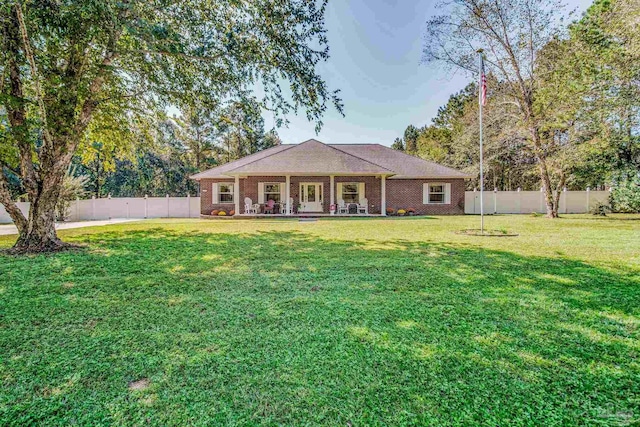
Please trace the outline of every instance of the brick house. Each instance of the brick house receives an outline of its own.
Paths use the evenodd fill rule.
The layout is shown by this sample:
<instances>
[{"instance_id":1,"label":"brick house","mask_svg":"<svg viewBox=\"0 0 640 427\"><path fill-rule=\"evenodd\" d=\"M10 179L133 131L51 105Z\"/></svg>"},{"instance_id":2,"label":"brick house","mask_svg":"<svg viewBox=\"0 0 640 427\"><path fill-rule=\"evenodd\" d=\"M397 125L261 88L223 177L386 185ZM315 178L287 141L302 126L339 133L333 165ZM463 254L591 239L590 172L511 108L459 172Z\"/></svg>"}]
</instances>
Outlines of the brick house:
<instances>
[{"instance_id":1,"label":"brick house","mask_svg":"<svg viewBox=\"0 0 640 427\"><path fill-rule=\"evenodd\" d=\"M266 207L273 207L276 214L285 215L306 215L351 214L386 215L386 208L401 209L413 208L417 214L464 214L464 180L473 177L460 171L418 158L378 144L328 144L313 139L297 144L283 144L191 176L200 183L201 215L208 215L214 210L234 211L237 215L262 216Z\"/></svg>"}]
</instances>

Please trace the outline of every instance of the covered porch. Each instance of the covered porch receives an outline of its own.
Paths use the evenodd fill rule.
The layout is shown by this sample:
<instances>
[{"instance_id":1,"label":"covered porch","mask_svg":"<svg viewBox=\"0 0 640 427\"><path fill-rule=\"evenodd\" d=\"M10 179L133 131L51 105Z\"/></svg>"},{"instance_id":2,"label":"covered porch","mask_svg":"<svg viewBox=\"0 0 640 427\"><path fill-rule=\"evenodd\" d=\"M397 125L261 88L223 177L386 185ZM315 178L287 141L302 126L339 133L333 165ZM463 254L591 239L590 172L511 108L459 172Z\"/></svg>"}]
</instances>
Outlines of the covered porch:
<instances>
[{"instance_id":1,"label":"covered porch","mask_svg":"<svg viewBox=\"0 0 640 427\"><path fill-rule=\"evenodd\" d=\"M286 175L261 175L234 175L233 190L229 189L229 184L222 184L226 191L233 191L233 199L235 215L249 217L294 216L298 217L337 216L384 216L386 212L386 175Z\"/></svg>"}]
</instances>

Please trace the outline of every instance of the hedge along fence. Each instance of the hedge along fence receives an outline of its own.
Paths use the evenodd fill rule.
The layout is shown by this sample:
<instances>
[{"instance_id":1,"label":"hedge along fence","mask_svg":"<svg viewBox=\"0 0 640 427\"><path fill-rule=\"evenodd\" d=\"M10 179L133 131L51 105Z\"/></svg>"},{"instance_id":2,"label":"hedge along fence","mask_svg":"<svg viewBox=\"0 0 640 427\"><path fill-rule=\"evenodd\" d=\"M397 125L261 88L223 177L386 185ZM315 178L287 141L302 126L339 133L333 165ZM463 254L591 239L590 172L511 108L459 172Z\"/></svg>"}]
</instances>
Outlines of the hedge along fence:
<instances>
[{"instance_id":1,"label":"hedge along fence","mask_svg":"<svg viewBox=\"0 0 640 427\"><path fill-rule=\"evenodd\" d=\"M160 197L122 198L108 198L75 200L69 206L67 221L104 220L115 218L197 218L200 214L200 197L171 197ZM0 204L0 223L9 223L13 221ZM26 202L19 202L18 205L24 214L28 214L30 204Z\"/></svg>"},{"instance_id":2,"label":"hedge along fence","mask_svg":"<svg viewBox=\"0 0 640 427\"><path fill-rule=\"evenodd\" d=\"M528 214L533 212L546 213L546 207L544 197L544 191L500 191L496 190L490 191L484 190L484 214ZM587 213L598 203L609 205L610 191L591 191L588 187L586 191L562 191L559 202L559 213ZM465 214L480 214L480 191L466 191L465 196Z\"/></svg>"}]
</instances>

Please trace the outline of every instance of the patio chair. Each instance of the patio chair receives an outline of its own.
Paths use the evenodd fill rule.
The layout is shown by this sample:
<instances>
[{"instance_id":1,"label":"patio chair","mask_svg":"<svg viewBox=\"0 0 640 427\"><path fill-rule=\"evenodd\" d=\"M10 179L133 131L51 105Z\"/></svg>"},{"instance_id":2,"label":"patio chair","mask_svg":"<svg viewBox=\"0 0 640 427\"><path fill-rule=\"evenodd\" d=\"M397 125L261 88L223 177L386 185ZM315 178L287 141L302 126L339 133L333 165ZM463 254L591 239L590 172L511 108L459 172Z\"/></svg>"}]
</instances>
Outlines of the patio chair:
<instances>
[{"instance_id":1,"label":"patio chair","mask_svg":"<svg viewBox=\"0 0 640 427\"><path fill-rule=\"evenodd\" d=\"M339 199L338 202L337 214L348 214L348 210L349 210L348 206L343 199Z\"/></svg>"},{"instance_id":2,"label":"patio chair","mask_svg":"<svg viewBox=\"0 0 640 427\"><path fill-rule=\"evenodd\" d=\"M246 197L244 200L245 204L244 209L245 214L252 214L250 213L257 214L259 210L256 209L257 204L253 204L251 198Z\"/></svg>"},{"instance_id":3,"label":"patio chair","mask_svg":"<svg viewBox=\"0 0 640 427\"><path fill-rule=\"evenodd\" d=\"M368 215L368 200L365 198L361 198L363 199L360 199L358 204L357 209L358 214L362 213L366 215Z\"/></svg>"},{"instance_id":4,"label":"patio chair","mask_svg":"<svg viewBox=\"0 0 640 427\"><path fill-rule=\"evenodd\" d=\"M275 202L273 199L269 199L265 205L264 206L264 213L267 214L267 213L274 214L275 212Z\"/></svg>"},{"instance_id":5,"label":"patio chair","mask_svg":"<svg viewBox=\"0 0 640 427\"><path fill-rule=\"evenodd\" d=\"M280 207L281 214L287 214L287 205L285 202L281 202ZM293 199L291 196L289 199L289 213L292 214L293 214Z\"/></svg>"}]
</instances>

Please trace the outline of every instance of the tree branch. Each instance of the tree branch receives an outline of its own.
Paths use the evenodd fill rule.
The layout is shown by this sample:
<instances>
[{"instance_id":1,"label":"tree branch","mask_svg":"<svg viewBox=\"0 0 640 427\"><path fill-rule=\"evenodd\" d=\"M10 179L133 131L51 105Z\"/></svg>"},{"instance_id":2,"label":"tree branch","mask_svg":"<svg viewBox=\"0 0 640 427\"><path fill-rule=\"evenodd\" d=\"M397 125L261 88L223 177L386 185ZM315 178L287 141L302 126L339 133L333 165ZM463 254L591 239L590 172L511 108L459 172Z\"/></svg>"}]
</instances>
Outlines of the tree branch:
<instances>
[{"instance_id":1,"label":"tree branch","mask_svg":"<svg viewBox=\"0 0 640 427\"><path fill-rule=\"evenodd\" d=\"M12 200L7 179L0 167L0 204L2 204L18 229L20 235L23 235L25 230L27 229L28 223L27 219L18 207L16 203Z\"/></svg>"},{"instance_id":2,"label":"tree branch","mask_svg":"<svg viewBox=\"0 0 640 427\"><path fill-rule=\"evenodd\" d=\"M15 5L16 17L19 25L24 51L29 63L35 88L35 92L38 104L39 111L43 124L42 129L45 145L51 146L53 143L47 124L47 115L43 97L39 74L37 69L35 60L29 39L20 3L16 1Z\"/></svg>"}]
</instances>

